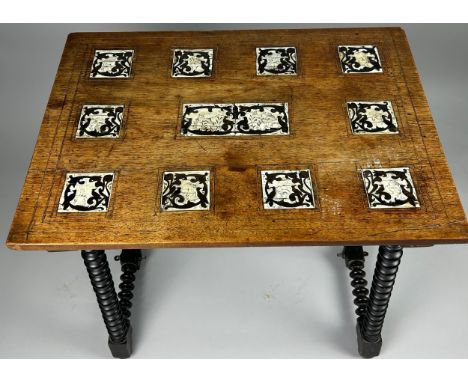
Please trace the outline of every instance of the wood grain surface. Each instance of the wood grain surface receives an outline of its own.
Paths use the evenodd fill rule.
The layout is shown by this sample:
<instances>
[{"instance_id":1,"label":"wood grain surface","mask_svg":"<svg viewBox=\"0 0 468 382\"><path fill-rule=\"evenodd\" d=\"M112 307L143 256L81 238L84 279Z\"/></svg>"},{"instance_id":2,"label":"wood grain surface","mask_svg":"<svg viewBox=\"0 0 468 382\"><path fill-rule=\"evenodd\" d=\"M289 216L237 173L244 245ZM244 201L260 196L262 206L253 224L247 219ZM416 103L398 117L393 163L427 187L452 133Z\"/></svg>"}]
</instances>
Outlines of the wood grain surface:
<instances>
[{"instance_id":1,"label":"wood grain surface","mask_svg":"<svg viewBox=\"0 0 468 382\"><path fill-rule=\"evenodd\" d=\"M278 30L246 31L126 33L78 33L69 35L7 242L8 248L54 250L207 246L338 245L391 244L416 245L468 242L468 225L439 140L405 34L400 28L372 28L366 29ZM251 102L288 102L291 135L277 136L188 137L180 134L182 105L193 103L246 103ZM369 209L360 169L409 166L420 204L419 208ZM263 209L260 171L272 169L310 169L316 209ZM162 172L174 170L209 170L211 174L211 204L207 211L164 212L160 207ZM57 210L66 175L70 172L114 172L114 182L108 211L103 213L61 213ZM355 100L390 100L394 107L401 133L385 135L357 135L351 133L345 102ZM124 122L118 139L75 139L77 122L83 104L125 105ZM213 75L207 78L175 78L171 77L172 51L176 48L214 48ZM130 79L90 79L89 74L95 49L133 49L134 55ZM298 72L295 76L256 76L256 47L292 46L297 48ZM374 45L378 47L384 73L343 74L339 64L337 45Z\"/></svg>"}]
</instances>

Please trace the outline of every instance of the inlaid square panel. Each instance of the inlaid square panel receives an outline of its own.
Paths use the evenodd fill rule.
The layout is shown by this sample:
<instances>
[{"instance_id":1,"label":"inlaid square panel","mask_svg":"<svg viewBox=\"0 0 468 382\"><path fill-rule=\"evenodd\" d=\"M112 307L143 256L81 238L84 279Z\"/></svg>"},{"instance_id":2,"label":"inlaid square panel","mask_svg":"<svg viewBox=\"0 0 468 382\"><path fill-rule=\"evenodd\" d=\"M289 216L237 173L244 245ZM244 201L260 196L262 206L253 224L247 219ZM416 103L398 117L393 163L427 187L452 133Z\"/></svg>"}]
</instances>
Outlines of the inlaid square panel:
<instances>
[{"instance_id":1,"label":"inlaid square panel","mask_svg":"<svg viewBox=\"0 0 468 382\"><path fill-rule=\"evenodd\" d=\"M383 71L377 47L369 45L350 45L346 46L338 46L339 57L343 73L381 73Z\"/></svg>"},{"instance_id":2,"label":"inlaid square panel","mask_svg":"<svg viewBox=\"0 0 468 382\"><path fill-rule=\"evenodd\" d=\"M132 50L96 50L94 56L91 68L90 77L93 78L127 78L130 76L134 51Z\"/></svg>"},{"instance_id":3,"label":"inlaid square panel","mask_svg":"<svg viewBox=\"0 0 468 382\"><path fill-rule=\"evenodd\" d=\"M295 47L267 47L265 48L256 48L257 60L256 62L257 74L261 76L266 75L293 75L297 74L297 55Z\"/></svg>"},{"instance_id":4,"label":"inlaid square panel","mask_svg":"<svg viewBox=\"0 0 468 382\"><path fill-rule=\"evenodd\" d=\"M362 169L361 172L368 201L369 207L373 209L392 208L411 208L420 207L414 184L408 167L399 167L397 168Z\"/></svg>"},{"instance_id":5,"label":"inlaid square panel","mask_svg":"<svg viewBox=\"0 0 468 382\"><path fill-rule=\"evenodd\" d=\"M301 170L273 170L261 171L262 188L263 196L263 205L265 209L310 209L315 208L315 204L311 178L309 169L303 169Z\"/></svg>"},{"instance_id":6,"label":"inlaid square panel","mask_svg":"<svg viewBox=\"0 0 468 382\"><path fill-rule=\"evenodd\" d=\"M114 177L114 173L67 173L64 186L59 203L58 212L105 212L108 210L111 194Z\"/></svg>"},{"instance_id":7,"label":"inlaid square panel","mask_svg":"<svg viewBox=\"0 0 468 382\"><path fill-rule=\"evenodd\" d=\"M198 49L194 50L176 49L173 52L172 77L210 77L212 73L213 63L213 49Z\"/></svg>"},{"instance_id":8,"label":"inlaid square panel","mask_svg":"<svg viewBox=\"0 0 468 382\"><path fill-rule=\"evenodd\" d=\"M84 105L82 108L76 132L76 138L118 138L121 130L123 118L124 105Z\"/></svg>"},{"instance_id":9,"label":"inlaid square panel","mask_svg":"<svg viewBox=\"0 0 468 382\"><path fill-rule=\"evenodd\" d=\"M181 135L186 136L228 136L251 135L289 135L288 103L240 103L238 104L183 104L183 111L181 129Z\"/></svg>"},{"instance_id":10,"label":"inlaid square panel","mask_svg":"<svg viewBox=\"0 0 468 382\"><path fill-rule=\"evenodd\" d=\"M360 102L356 101L354 102L347 102L348 114L353 134L398 134L398 125L391 101L372 101Z\"/></svg>"},{"instance_id":11,"label":"inlaid square panel","mask_svg":"<svg viewBox=\"0 0 468 382\"><path fill-rule=\"evenodd\" d=\"M209 210L210 206L210 171L179 171L175 172L163 172L161 199L161 211L194 211Z\"/></svg>"}]
</instances>

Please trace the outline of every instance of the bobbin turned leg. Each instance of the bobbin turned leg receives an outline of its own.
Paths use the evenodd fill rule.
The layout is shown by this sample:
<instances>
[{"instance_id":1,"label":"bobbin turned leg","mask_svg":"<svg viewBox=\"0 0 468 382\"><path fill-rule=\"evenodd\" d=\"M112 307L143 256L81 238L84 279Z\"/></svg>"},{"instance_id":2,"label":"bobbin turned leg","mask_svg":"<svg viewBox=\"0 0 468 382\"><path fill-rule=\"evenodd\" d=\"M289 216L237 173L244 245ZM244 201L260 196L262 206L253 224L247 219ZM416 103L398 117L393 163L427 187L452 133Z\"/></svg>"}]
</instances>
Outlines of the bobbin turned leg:
<instances>
[{"instance_id":1,"label":"bobbin turned leg","mask_svg":"<svg viewBox=\"0 0 468 382\"><path fill-rule=\"evenodd\" d=\"M345 261L346 267L350 270L351 284L353 288L353 294L355 298L353 302L358 308L355 310L358 320L364 315L368 299L368 295L367 282L365 278L366 275L364 269L365 259L366 254L361 246L346 246L341 254L339 254Z\"/></svg>"},{"instance_id":2,"label":"bobbin turned leg","mask_svg":"<svg viewBox=\"0 0 468 382\"><path fill-rule=\"evenodd\" d=\"M345 259L346 265L351 271L350 275L352 279L353 293L355 297L354 303L357 307L356 311L357 317L357 327L358 350L360 355L364 358L371 358L379 355L381 349L382 343L381 333L385 316L403 251L401 246L395 245L385 245L379 247L379 252L374 273L370 294L368 294L367 283L365 279L364 264L364 256L368 254L362 250L362 247L345 247L341 255Z\"/></svg>"},{"instance_id":3,"label":"bobbin turned leg","mask_svg":"<svg viewBox=\"0 0 468 382\"><path fill-rule=\"evenodd\" d=\"M139 267L141 259L141 252L138 250L126 250L122 251L123 261L121 260L123 270L120 296L121 302L115 290L114 284L105 252L101 250L82 250L82 256L92 285L109 335L109 347L113 356L117 358L128 358L132 352L132 329L129 322L132 293L133 288L134 274ZM134 259L128 260L131 254L133 254Z\"/></svg>"},{"instance_id":4,"label":"bobbin turned leg","mask_svg":"<svg viewBox=\"0 0 468 382\"><path fill-rule=\"evenodd\" d=\"M370 358L379 355L382 344L381 333L386 313L395 281L396 276L403 252L402 247L398 245L384 245L379 247L379 252L374 273L372 284L364 316L358 322L357 328L358 342L358 349L361 356L365 358Z\"/></svg>"},{"instance_id":5,"label":"bobbin turned leg","mask_svg":"<svg viewBox=\"0 0 468 382\"><path fill-rule=\"evenodd\" d=\"M123 317L129 327L130 324L131 309L132 305L131 301L134 296L133 293L135 278L136 280L135 273L139 270L142 258L141 250L137 249L133 249L129 250L122 250L121 255L115 258L120 261L122 273L120 277L121 282L119 285L119 290L118 296Z\"/></svg>"}]
</instances>

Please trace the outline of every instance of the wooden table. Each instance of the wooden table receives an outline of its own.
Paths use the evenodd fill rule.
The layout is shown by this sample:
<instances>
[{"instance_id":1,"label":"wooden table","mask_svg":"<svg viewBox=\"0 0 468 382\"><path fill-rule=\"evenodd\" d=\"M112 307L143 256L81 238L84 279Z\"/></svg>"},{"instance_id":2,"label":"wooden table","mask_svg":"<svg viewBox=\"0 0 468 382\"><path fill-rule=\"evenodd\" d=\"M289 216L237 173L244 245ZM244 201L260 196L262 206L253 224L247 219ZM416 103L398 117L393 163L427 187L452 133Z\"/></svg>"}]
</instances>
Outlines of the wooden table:
<instances>
[{"instance_id":1,"label":"wooden table","mask_svg":"<svg viewBox=\"0 0 468 382\"><path fill-rule=\"evenodd\" d=\"M141 260L141 248L184 247L331 245L344 245L342 254L349 269L355 298L359 352L364 358L379 355L383 322L404 247L468 242L468 225L440 143L404 32L398 28L131 33L75 33L68 38L7 242L9 248L24 250L81 250L109 335L109 345L114 357L127 358L131 353L130 311L134 279ZM363 245L380 245L371 291L366 288ZM116 293L104 249L122 249L120 293Z\"/></svg>"}]
</instances>

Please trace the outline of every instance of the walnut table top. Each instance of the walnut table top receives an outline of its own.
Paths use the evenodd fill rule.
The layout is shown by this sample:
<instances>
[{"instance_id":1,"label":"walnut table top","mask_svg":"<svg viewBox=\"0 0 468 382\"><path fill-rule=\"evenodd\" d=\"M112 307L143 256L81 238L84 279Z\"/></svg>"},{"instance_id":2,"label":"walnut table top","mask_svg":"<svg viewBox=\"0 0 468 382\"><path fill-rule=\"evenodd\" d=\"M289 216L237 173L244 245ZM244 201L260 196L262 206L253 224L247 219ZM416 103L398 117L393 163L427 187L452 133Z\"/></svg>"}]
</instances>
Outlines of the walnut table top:
<instances>
[{"instance_id":1,"label":"walnut table top","mask_svg":"<svg viewBox=\"0 0 468 382\"><path fill-rule=\"evenodd\" d=\"M69 35L7 242L9 248L50 250L209 246L288 245L354 245L379 244L422 245L468 242L468 225L452 179L404 32L397 28L130 33L80 33Z\"/></svg>"}]
</instances>

